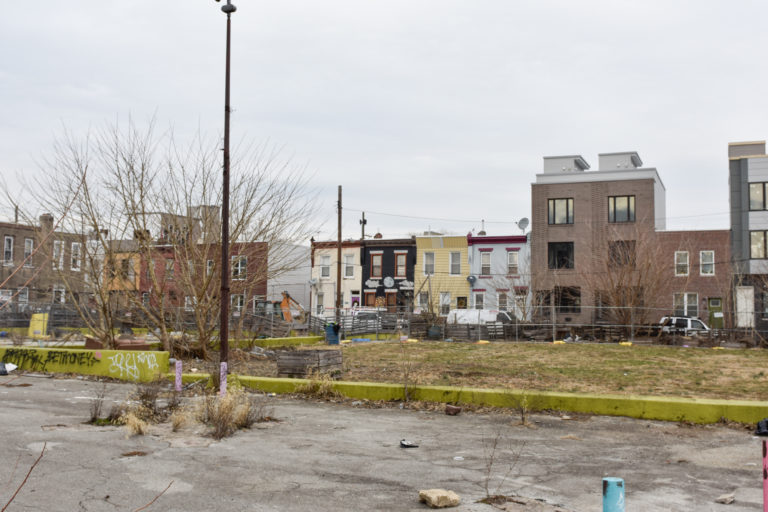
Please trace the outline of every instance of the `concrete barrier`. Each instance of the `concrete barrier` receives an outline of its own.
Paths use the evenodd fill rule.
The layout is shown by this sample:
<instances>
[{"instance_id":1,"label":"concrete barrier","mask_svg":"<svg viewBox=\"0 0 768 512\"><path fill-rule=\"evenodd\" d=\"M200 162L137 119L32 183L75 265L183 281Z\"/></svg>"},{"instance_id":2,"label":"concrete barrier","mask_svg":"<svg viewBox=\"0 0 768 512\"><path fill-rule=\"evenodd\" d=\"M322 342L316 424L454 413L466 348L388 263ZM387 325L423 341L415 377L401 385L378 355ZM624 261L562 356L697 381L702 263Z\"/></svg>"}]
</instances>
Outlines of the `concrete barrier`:
<instances>
[{"instance_id":1,"label":"concrete barrier","mask_svg":"<svg viewBox=\"0 0 768 512\"><path fill-rule=\"evenodd\" d=\"M169 352L145 351L90 350L63 348L26 348L8 347L0 349L0 361L17 365L20 370L26 370L50 373L73 373L85 375L95 375L129 381L151 381L159 375L168 373Z\"/></svg>"},{"instance_id":2,"label":"concrete barrier","mask_svg":"<svg viewBox=\"0 0 768 512\"><path fill-rule=\"evenodd\" d=\"M434 386L409 386L409 396L414 400L445 403L512 408L524 407L531 411L554 410L601 415L622 416L651 420L682 421L704 424L726 420L744 423L755 423L768 415L768 401L749 401L642 396L632 395L608 395L544 392L521 390L461 388ZM332 388L348 398L371 400L404 400L404 389L402 385L359 382L336 381ZM241 376L237 379L244 386L266 392L292 393L307 380Z\"/></svg>"}]
</instances>

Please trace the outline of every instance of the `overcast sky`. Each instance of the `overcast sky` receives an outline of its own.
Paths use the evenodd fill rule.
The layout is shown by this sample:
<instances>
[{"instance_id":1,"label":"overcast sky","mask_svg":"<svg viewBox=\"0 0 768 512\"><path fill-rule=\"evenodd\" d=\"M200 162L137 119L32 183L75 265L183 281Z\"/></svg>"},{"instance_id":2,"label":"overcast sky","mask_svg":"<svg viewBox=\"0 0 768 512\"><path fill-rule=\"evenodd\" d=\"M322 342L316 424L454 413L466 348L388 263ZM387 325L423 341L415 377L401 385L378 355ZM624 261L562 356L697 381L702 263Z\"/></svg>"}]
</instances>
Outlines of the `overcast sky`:
<instances>
[{"instance_id":1,"label":"overcast sky","mask_svg":"<svg viewBox=\"0 0 768 512\"><path fill-rule=\"evenodd\" d=\"M768 138L768 30L768 2L630 1L388 0L237 1L233 17L232 140L269 141L313 174L312 185L319 194L320 217L328 220L318 238L336 237L335 203L338 184L344 187L344 237L359 237L360 211L366 210L368 234L379 230L388 238L431 229L463 234L479 227L484 218L488 234L518 234L515 222L530 215L530 185L541 171L543 155L580 154L596 169L598 152L637 151L647 167L657 167L667 190L667 229L728 228L727 142ZM182 137L201 131L215 136L223 131L223 97L225 16L212 0L35 1L4 1L0 23L0 170L13 194L17 175L32 176L63 125L79 134L129 114L141 121L153 117ZM4 197L0 209L8 214Z\"/></svg>"}]
</instances>

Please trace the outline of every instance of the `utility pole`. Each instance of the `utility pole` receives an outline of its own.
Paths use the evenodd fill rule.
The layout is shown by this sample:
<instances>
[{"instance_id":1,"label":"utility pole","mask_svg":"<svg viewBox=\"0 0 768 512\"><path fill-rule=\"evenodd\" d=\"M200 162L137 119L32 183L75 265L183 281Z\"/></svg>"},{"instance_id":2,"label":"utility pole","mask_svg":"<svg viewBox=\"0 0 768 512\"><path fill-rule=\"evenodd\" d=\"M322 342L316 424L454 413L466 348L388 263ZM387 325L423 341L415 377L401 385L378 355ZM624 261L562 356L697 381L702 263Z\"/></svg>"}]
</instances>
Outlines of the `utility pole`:
<instances>
[{"instance_id":1,"label":"utility pole","mask_svg":"<svg viewBox=\"0 0 768 512\"><path fill-rule=\"evenodd\" d=\"M361 240L365 240L365 227L367 223L367 221L365 218L365 212L362 212L362 218L359 222L361 226L362 231L361 234Z\"/></svg>"},{"instance_id":2,"label":"utility pole","mask_svg":"<svg viewBox=\"0 0 768 512\"><path fill-rule=\"evenodd\" d=\"M338 216L338 224L337 231L338 235L337 254L336 296L335 313L336 324L340 324L340 318L342 301L341 290L341 282L342 278L341 276L342 236L342 186L338 185L338 202L337 206Z\"/></svg>"},{"instance_id":3,"label":"utility pole","mask_svg":"<svg viewBox=\"0 0 768 512\"><path fill-rule=\"evenodd\" d=\"M231 27L231 14L236 11L236 7L227 0L227 4L221 7L227 17L226 36L225 89L225 114L223 160L222 232L221 249L221 256L220 327L219 337L220 341L220 371L221 395L226 393L226 382L228 355L230 283L229 248L229 209L230 165L230 79Z\"/></svg>"}]
</instances>

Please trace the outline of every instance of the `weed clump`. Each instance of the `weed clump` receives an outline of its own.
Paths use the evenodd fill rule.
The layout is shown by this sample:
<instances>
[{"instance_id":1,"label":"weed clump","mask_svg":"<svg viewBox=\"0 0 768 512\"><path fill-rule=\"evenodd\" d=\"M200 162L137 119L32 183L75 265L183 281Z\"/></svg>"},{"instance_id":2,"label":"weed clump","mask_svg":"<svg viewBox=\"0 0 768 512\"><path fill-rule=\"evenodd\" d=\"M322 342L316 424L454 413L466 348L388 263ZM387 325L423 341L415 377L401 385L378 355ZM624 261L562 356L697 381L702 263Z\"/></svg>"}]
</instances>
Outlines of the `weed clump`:
<instances>
[{"instance_id":1,"label":"weed clump","mask_svg":"<svg viewBox=\"0 0 768 512\"><path fill-rule=\"evenodd\" d=\"M258 422L269 421L273 418L267 413L265 404L255 396L238 387L233 386L225 395L211 394L205 396L197 412L197 420L202 423L208 425L211 429L210 435L217 440L231 435L240 429L248 429Z\"/></svg>"},{"instance_id":2,"label":"weed clump","mask_svg":"<svg viewBox=\"0 0 768 512\"><path fill-rule=\"evenodd\" d=\"M324 373L318 373L313 371L308 374L306 382L296 388L296 393L326 400L341 398L341 394L334 389L334 381L331 375Z\"/></svg>"}]
</instances>

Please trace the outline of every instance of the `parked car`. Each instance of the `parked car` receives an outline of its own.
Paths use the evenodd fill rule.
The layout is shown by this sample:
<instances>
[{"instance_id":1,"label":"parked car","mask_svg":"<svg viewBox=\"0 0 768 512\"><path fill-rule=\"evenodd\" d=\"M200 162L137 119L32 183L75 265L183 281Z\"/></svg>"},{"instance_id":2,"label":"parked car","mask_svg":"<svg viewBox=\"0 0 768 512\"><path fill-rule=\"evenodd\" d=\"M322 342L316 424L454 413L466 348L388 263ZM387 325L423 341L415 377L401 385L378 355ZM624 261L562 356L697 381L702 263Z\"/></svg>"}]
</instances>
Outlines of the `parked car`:
<instances>
[{"instance_id":1,"label":"parked car","mask_svg":"<svg viewBox=\"0 0 768 512\"><path fill-rule=\"evenodd\" d=\"M711 329L701 320L697 317L677 316L665 316L660 320L661 330L662 333L677 334L688 336L696 335L700 333L709 333Z\"/></svg>"}]
</instances>

